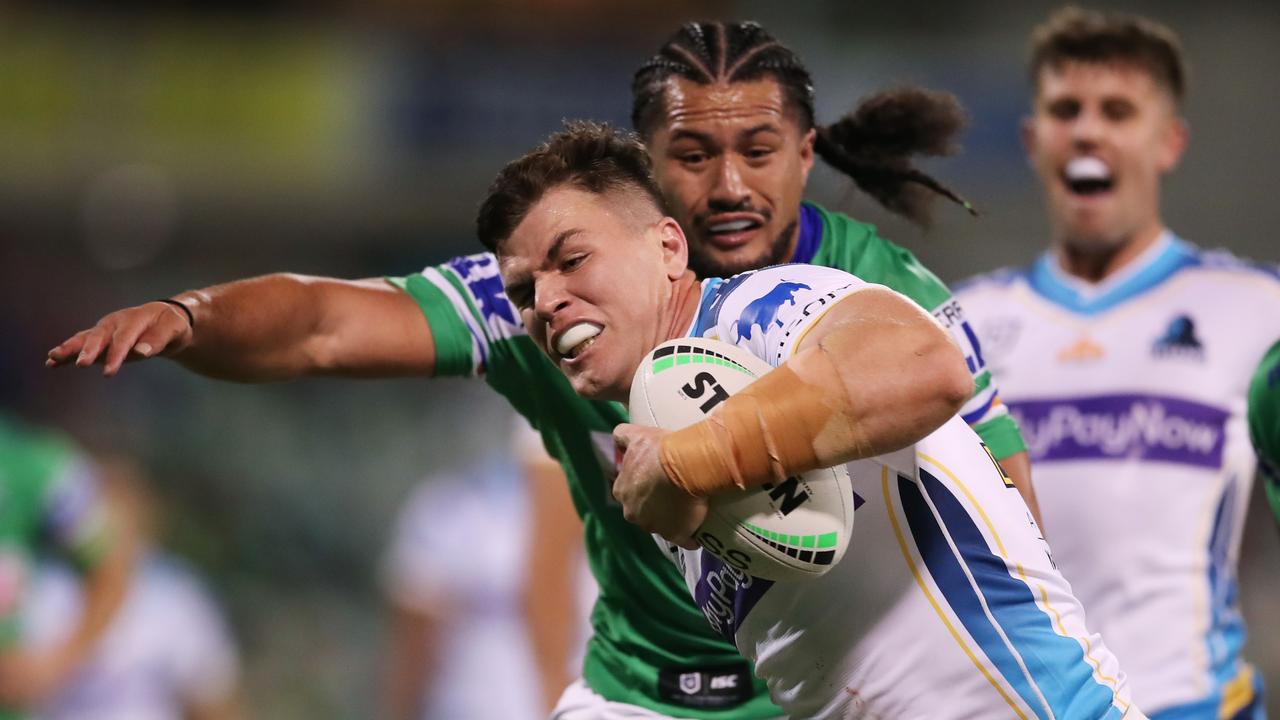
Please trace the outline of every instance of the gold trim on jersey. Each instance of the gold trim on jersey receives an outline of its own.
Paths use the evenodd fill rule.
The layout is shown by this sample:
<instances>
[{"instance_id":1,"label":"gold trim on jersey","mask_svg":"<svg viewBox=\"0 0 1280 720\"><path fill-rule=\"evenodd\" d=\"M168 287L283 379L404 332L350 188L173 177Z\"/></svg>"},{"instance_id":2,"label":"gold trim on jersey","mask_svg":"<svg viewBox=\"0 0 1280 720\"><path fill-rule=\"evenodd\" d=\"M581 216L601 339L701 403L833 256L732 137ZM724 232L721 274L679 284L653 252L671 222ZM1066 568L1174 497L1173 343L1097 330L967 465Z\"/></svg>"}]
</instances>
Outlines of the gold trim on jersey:
<instances>
[{"instance_id":1,"label":"gold trim on jersey","mask_svg":"<svg viewBox=\"0 0 1280 720\"><path fill-rule=\"evenodd\" d=\"M882 486L887 513L899 546L917 584L934 610L957 643L977 668L1015 713L1020 720L1028 720L1026 716L996 679L990 673L982 661L978 658L953 625L929 589L910 551L897 518L889 486L889 467L882 467Z\"/></svg>"}]
</instances>

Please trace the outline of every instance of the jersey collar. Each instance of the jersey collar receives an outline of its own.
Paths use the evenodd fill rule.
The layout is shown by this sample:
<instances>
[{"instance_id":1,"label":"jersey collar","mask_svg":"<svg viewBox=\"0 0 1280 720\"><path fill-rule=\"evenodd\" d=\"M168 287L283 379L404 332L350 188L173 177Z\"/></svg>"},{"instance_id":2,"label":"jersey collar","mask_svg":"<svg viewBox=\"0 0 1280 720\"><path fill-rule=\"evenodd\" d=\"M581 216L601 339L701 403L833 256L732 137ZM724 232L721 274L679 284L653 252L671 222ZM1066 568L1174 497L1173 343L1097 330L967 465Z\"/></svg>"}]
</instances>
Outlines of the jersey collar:
<instances>
[{"instance_id":1,"label":"jersey collar","mask_svg":"<svg viewBox=\"0 0 1280 720\"><path fill-rule=\"evenodd\" d=\"M1085 315L1101 313L1154 288L1183 268L1198 263L1198 258L1193 247L1166 229L1148 250L1112 276L1099 283L1090 283L1070 275L1063 271L1052 251L1044 253L1028 270L1027 281L1033 290L1049 301L1071 311Z\"/></svg>"},{"instance_id":2,"label":"jersey collar","mask_svg":"<svg viewBox=\"0 0 1280 720\"><path fill-rule=\"evenodd\" d=\"M810 264L816 255L822 239L823 229L822 217L818 210L813 206L807 203L801 203L799 217L799 232L795 251L789 262L801 264Z\"/></svg>"},{"instance_id":3,"label":"jersey collar","mask_svg":"<svg viewBox=\"0 0 1280 720\"><path fill-rule=\"evenodd\" d=\"M700 302L690 327L685 331L685 336L703 337L706 331L714 324L716 319L715 314L711 312L711 307L718 295L716 291L724 281L722 278L709 278L702 281L702 292Z\"/></svg>"}]
</instances>

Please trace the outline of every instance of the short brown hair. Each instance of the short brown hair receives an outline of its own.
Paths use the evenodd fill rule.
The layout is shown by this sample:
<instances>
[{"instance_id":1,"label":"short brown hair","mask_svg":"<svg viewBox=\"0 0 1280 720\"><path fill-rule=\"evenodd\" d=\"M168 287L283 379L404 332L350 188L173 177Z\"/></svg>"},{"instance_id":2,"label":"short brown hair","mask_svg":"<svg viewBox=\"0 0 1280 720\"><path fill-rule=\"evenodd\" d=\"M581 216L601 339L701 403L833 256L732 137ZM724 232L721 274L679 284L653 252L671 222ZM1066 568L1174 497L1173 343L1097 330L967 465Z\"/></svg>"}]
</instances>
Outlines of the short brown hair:
<instances>
[{"instance_id":1,"label":"short brown hair","mask_svg":"<svg viewBox=\"0 0 1280 720\"><path fill-rule=\"evenodd\" d=\"M651 161L643 145L634 133L615 129L606 124L583 121L566 123L565 128L522 157L505 165L491 185L477 215L477 234L480 241L490 251L496 251L499 244L508 238L533 206L551 189L565 185L600 195L620 191L632 191L646 195L660 214L667 214L664 201L652 173Z\"/></svg>"},{"instance_id":2,"label":"short brown hair","mask_svg":"<svg viewBox=\"0 0 1280 720\"><path fill-rule=\"evenodd\" d=\"M1186 70L1179 38L1172 29L1156 21L1140 16L1116 12L1091 10L1070 5L1053 13L1048 20L1033 31L1029 72L1033 88L1038 88L1041 70L1046 67L1057 68L1068 62L1101 63L1117 62L1133 65L1149 73L1156 83L1169 91L1177 104L1181 104L1185 94Z\"/></svg>"}]
</instances>

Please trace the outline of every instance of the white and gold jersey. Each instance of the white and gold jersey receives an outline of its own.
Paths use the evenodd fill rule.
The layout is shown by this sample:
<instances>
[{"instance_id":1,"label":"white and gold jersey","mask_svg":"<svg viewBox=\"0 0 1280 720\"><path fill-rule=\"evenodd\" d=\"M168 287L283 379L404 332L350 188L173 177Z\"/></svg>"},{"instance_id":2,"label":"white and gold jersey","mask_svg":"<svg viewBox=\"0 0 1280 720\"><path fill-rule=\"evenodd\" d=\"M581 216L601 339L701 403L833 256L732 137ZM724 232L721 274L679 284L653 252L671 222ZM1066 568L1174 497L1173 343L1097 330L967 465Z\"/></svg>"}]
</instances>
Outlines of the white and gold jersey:
<instances>
[{"instance_id":1,"label":"white and gold jersey","mask_svg":"<svg viewBox=\"0 0 1280 720\"><path fill-rule=\"evenodd\" d=\"M997 272L967 283L958 293L980 338L981 354L1001 385L1003 399L1019 422L1033 461L1033 479L1047 535L1059 567L1088 611L1091 628L1101 633L1128 673L1135 702L1154 717L1252 717L1261 684L1241 655L1245 634L1236 599L1236 557L1256 463L1245 425L1246 390L1253 369L1280 333L1280 278L1274 270L1244 262L1222 252L1205 252L1167 233L1122 272L1096 286L1068 277L1048 254L1026 270Z\"/></svg>"}]
</instances>

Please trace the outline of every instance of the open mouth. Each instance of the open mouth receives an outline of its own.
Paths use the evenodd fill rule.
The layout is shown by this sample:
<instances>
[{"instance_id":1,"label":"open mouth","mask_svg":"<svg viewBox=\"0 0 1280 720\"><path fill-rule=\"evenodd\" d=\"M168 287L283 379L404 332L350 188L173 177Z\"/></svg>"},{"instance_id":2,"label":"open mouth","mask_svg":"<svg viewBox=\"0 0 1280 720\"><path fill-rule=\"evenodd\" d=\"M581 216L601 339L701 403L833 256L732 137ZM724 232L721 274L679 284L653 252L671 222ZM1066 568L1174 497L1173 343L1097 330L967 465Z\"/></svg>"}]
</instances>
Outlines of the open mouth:
<instances>
[{"instance_id":1,"label":"open mouth","mask_svg":"<svg viewBox=\"0 0 1280 720\"><path fill-rule=\"evenodd\" d=\"M594 344L597 338L602 331L602 327L593 323L585 322L578 322L557 337L555 341L555 350L562 357L568 360L574 360Z\"/></svg>"},{"instance_id":2,"label":"open mouth","mask_svg":"<svg viewBox=\"0 0 1280 720\"><path fill-rule=\"evenodd\" d=\"M1067 165L1062 174L1063 180L1070 192L1077 195L1090 196L1100 195L1111 191L1115 183L1113 174L1110 168L1104 161L1092 156L1086 156L1073 159Z\"/></svg>"},{"instance_id":3,"label":"open mouth","mask_svg":"<svg viewBox=\"0 0 1280 720\"><path fill-rule=\"evenodd\" d=\"M756 229L762 226L761 222L750 219L740 219L731 221L712 224L708 226L708 231L714 235L725 234L731 234Z\"/></svg>"},{"instance_id":4,"label":"open mouth","mask_svg":"<svg viewBox=\"0 0 1280 720\"><path fill-rule=\"evenodd\" d=\"M751 238L751 233L763 227L766 219L755 213L734 213L717 215L710 218L703 224L709 240L717 245L724 246L736 246L744 243Z\"/></svg>"}]
</instances>

